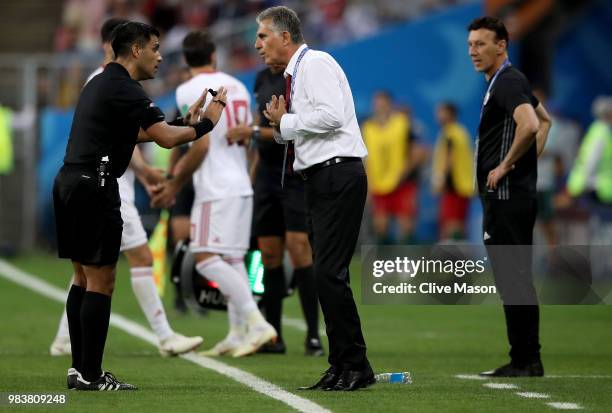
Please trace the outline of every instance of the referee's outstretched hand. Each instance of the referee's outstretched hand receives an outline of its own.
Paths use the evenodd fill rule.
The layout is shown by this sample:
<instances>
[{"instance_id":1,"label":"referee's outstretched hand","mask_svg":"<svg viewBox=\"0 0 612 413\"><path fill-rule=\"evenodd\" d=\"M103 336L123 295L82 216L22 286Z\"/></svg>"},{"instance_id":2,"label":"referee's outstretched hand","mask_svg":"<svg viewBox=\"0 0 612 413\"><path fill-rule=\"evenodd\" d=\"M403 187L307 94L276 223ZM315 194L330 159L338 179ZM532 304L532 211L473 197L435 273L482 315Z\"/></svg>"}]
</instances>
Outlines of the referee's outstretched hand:
<instances>
[{"instance_id":1,"label":"referee's outstretched hand","mask_svg":"<svg viewBox=\"0 0 612 413\"><path fill-rule=\"evenodd\" d=\"M224 87L220 87L217 92L216 96L214 96L211 102L207 107L202 116L209 119L216 125L219 119L225 108L227 101L227 89Z\"/></svg>"},{"instance_id":2,"label":"referee's outstretched hand","mask_svg":"<svg viewBox=\"0 0 612 413\"><path fill-rule=\"evenodd\" d=\"M206 103L208 93L209 93L208 89L205 89L199 98L190 107L184 119L184 124L187 125L192 126L198 123L203 116L209 119L216 125L226 105L227 99L227 91L224 87L220 87L216 94L204 113L201 112Z\"/></svg>"}]
</instances>

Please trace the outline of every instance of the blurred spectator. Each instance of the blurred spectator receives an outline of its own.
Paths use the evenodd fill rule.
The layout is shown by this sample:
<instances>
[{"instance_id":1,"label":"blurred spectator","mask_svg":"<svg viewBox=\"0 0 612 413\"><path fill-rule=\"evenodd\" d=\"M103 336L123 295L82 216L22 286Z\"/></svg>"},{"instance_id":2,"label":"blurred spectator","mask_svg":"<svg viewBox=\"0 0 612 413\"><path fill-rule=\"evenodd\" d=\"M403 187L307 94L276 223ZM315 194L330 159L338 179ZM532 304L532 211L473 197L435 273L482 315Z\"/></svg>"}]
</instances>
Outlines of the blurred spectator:
<instances>
[{"instance_id":1,"label":"blurred spectator","mask_svg":"<svg viewBox=\"0 0 612 413\"><path fill-rule=\"evenodd\" d=\"M564 203L558 201L564 197L561 192L564 188L569 168L574 159L580 135L580 128L574 123L551 111L552 124L546 144L538 159L538 175L536 184L538 207L537 220L548 245L559 245L559 235L555 225L556 210ZM545 96L538 94L538 99L545 105Z\"/></svg>"},{"instance_id":2,"label":"blurred spectator","mask_svg":"<svg viewBox=\"0 0 612 413\"><path fill-rule=\"evenodd\" d=\"M457 108L452 102L442 102L436 110L436 117L441 129L434 149L432 175L432 188L434 193L441 195L439 211L440 240L458 240L465 238L465 227L470 198L473 194L474 185L473 168L473 151L471 145L471 139L465 127L457 122Z\"/></svg>"},{"instance_id":3,"label":"blurred spectator","mask_svg":"<svg viewBox=\"0 0 612 413\"><path fill-rule=\"evenodd\" d=\"M373 205L373 219L374 231L380 245L392 244L394 240L390 234L389 225L391 218L396 219L399 227L399 242L406 244L414 243L413 234L417 208L416 204L418 193L418 169L426 159L426 151L419 144L408 116L394 108L392 97L385 91L378 91L373 98L373 116L363 123L362 132L369 153L366 162L370 194Z\"/></svg>"},{"instance_id":4,"label":"blurred spectator","mask_svg":"<svg viewBox=\"0 0 612 413\"><path fill-rule=\"evenodd\" d=\"M307 29L310 33L309 39L317 43L325 43L330 44L349 41L363 37L378 31L379 24L376 5L362 2L350 2L347 0L315 0L310 12L306 20Z\"/></svg>"},{"instance_id":5,"label":"blurred spectator","mask_svg":"<svg viewBox=\"0 0 612 413\"><path fill-rule=\"evenodd\" d=\"M572 197L587 196L593 207L595 213L612 208L612 96L598 97L593 104L593 112L595 120L589 128L581 144L575 163L569 176L567 190Z\"/></svg>"},{"instance_id":6,"label":"blurred spectator","mask_svg":"<svg viewBox=\"0 0 612 413\"><path fill-rule=\"evenodd\" d=\"M97 50L98 32L104 20L111 17L118 17L152 24L161 31L161 48L165 61L160 68L160 76L172 72L173 66L180 65L180 45L185 34L192 30L207 29L216 39L219 45L218 60L232 72L251 69L261 62L252 46L255 35L255 16L264 9L282 2L277 0L66 0L63 7L62 24L55 33L55 51L60 52L92 52ZM304 23L304 30L311 46L349 41L373 34L386 24L406 20L440 8L462 2L472 2L476 0L422 0L406 2L397 0L380 0L375 3L364 0L286 0L281 3L294 7L300 14Z\"/></svg>"}]
</instances>

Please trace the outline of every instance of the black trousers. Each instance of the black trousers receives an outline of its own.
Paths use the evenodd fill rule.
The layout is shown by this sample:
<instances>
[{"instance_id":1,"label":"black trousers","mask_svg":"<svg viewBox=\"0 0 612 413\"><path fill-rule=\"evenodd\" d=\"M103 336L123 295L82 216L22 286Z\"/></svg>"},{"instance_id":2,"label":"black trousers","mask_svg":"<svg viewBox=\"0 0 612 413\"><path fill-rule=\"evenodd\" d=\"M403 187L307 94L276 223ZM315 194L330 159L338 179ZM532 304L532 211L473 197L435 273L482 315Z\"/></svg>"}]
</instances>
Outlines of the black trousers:
<instances>
[{"instance_id":1,"label":"black trousers","mask_svg":"<svg viewBox=\"0 0 612 413\"><path fill-rule=\"evenodd\" d=\"M346 370L360 370L370 366L366 357L366 347L356 306L350 286L349 266L358 238L367 192L367 178L362 162L347 162L326 167L309 176L305 184L306 203L311 223L311 243L313 248L314 268L317 291L324 317L329 344L329 365Z\"/></svg>"},{"instance_id":2,"label":"black trousers","mask_svg":"<svg viewBox=\"0 0 612 413\"><path fill-rule=\"evenodd\" d=\"M504 307L511 362L516 365L520 366L540 360L539 325L539 310L537 296L533 283L532 267L532 254L533 232L537 211L537 201L533 199L501 200L482 199L483 209L483 232L486 246L493 270L497 287L500 293Z\"/></svg>"}]
</instances>

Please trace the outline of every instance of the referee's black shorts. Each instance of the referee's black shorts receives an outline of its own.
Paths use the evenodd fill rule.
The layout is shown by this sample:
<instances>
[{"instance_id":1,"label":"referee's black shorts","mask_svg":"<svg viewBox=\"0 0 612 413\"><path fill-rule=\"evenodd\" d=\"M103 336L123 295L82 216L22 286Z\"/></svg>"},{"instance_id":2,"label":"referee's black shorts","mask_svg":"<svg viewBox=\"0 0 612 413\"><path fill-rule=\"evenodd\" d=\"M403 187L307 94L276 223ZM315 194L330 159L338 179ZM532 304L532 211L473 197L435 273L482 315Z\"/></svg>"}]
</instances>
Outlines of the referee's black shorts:
<instances>
[{"instance_id":1,"label":"referee's black shorts","mask_svg":"<svg viewBox=\"0 0 612 413\"><path fill-rule=\"evenodd\" d=\"M284 236L286 231L299 232L307 232L307 220L304 193L304 182L298 174L285 175L284 187L281 187L282 168L272 167L260 161L257 170L254 191L253 235L257 237L266 236Z\"/></svg>"},{"instance_id":2,"label":"referee's black shorts","mask_svg":"<svg viewBox=\"0 0 612 413\"><path fill-rule=\"evenodd\" d=\"M53 194L59 258L68 258L81 264L98 266L115 264L118 259L123 226L120 210L121 203L116 178L107 178L105 187L98 189L97 176L94 168L81 165L64 165L59 172L54 183Z\"/></svg>"}]
</instances>

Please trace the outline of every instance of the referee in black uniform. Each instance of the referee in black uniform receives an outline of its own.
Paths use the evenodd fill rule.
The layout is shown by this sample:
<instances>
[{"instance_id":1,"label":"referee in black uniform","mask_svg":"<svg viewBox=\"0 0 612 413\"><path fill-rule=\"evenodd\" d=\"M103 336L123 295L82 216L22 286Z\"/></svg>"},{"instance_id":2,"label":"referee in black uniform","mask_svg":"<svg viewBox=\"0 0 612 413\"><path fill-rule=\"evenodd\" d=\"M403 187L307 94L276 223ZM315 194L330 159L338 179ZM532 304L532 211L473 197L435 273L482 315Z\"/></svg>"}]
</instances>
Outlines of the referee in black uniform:
<instances>
[{"instance_id":1,"label":"referee in black uniform","mask_svg":"<svg viewBox=\"0 0 612 413\"><path fill-rule=\"evenodd\" d=\"M510 350L510 363L494 370L480 374L484 376L513 377L520 376L543 376L544 371L540 356L539 329L539 309L531 271L533 232L537 209L536 200L537 157L543 150L551 124L550 118L543 106L533 95L528 81L523 74L510 64L507 53L508 33L502 22L495 18L483 17L474 20L468 27L469 54L476 70L485 74L488 85L483 102L477 142L476 169L478 188L484 211L483 226L483 239L488 251L497 286L503 302Z\"/></svg>"},{"instance_id":2,"label":"referee in black uniform","mask_svg":"<svg viewBox=\"0 0 612 413\"><path fill-rule=\"evenodd\" d=\"M257 237L264 267L264 292L262 301L266 319L278 332L278 342L265 344L258 352L273 353L285 353L286 349L281 332L282 302L287 293L287 288L283 266L284 250L286 246L294 268L293 280L297 286L299 297L307 327L307 334L305 344L305 355L320 356L324 354L318 333L319 327L318 319L319 305L316 293L312 264L312 252L308 239L307 219L305 207L304 182L297 174L287 174L283 180L282 173L284 153L283 148L273 140L273 129L263 114L271 97L285 94L285 79L283 75L284 66L271 66L258 72L255 82L254 92L258 107L257 126L240 125L228 131L228 138L233 142L240 142L254 137L258 155L254 185L253 235ZM284 183L281 187L281 179Z\"/></svg>"},{"instance_id":3,"label":"referee in black uniform","mask_svg":"<svg viewBox=\"0 0 612 413\"><path fill-rule=\"evenodd\" d=\"M123 174L128 165L137 142L151 141L168 148L197 139L212 130L225 107L226 91L221 89L198 123L200 112L205 102L206 93L191 107L186 120L189 127L168 125L164 120L164 115L147 96L138 81L153 78L162 59L159 50L159 31L143 23L127 22L117 27L113 32L112 47L117 60L108 64L103 72L94 78L83 88L76 108L63 165L55 180L53 192L59 257L72 259L75 276L66 304L72 350L72 366L68 373L68 387L80 390L132 390L136 387L119 381L111 374L102 370L102 360L109 322L111 303L123 224L120 212L120 200L116 178ZM183 120L174 123L183 125Z\"/></svg>"}]
</instances>

